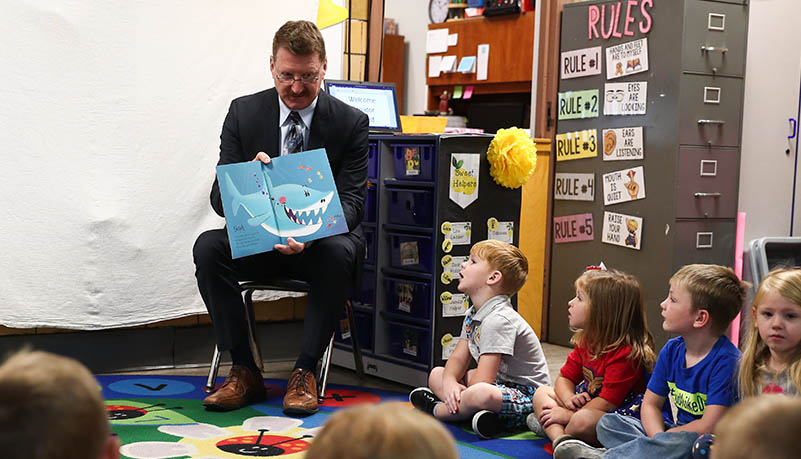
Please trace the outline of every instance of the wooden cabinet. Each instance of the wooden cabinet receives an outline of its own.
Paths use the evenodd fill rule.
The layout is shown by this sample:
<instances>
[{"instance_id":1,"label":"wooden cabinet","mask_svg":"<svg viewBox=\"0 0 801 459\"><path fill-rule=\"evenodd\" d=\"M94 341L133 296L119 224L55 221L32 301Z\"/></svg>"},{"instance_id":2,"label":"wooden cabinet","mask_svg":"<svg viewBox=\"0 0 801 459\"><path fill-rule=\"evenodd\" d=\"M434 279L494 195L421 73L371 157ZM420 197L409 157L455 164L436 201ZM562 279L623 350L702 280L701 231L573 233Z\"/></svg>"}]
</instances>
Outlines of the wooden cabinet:
<instances>
[{"instance_id":1,"label":"wooden cabinet","mask_svg":"<svg viewBox=\"0 0 801 459\"><path fill-rule=\"evenodd\" d=\"M595 201L554 200L554 218L589 213L593 215L594 239L589 241L552 244L548 341L566 345L571 335L567 323L566 304L575 295L573 282L586 266L600 263L635 274L641 281L644 289L649 328L661 346L669 337L661 328L660 302L666 297L669 279L680 266L692 263L712 263L733 267L739 175L743 85L748 8L743 2L690 0L656 2L649 12L651 29L643 33L637 16L631 24L632 35L613 35L608 12L617 10L620 14L620 24L625 24L626 9L616 10L626 2L597 0L564 5L561 50L565 52L601 46L601 74L559 80L559 94L587 90L598 91L600 107L596 117L564 119L557 122L556 157L560 156L559 134L581 131L594 132L597 139L597 157L556 162L555 173L594 173ZM647 38L648 71L607 79L606 49L633 41ZM645 198L604 206L604 174L642 166L644 174ZM643 127L643 160L604 161L604 129ZM605 211L642 218L640 250L602 242ZM646 113L636 115L604 115L605 109L615 95L609 83L647 83ZM607 32L608 39L587 36L592 13L604 9L607 23L595 22L601 33Z\"/></svg>"},{"instance_id":2,"label":"wooden cabinet","mask_svg":"<svg viewBox=\"0 0 801 459\"><path fill-rule=\"evenodd\" d=\"M458 63L462 57L477 55L477 47L481 44L490 44L487 80L476 80L476 73L442 73L437 77L427 77L426 83L429 87L428 98L428 109L438 108L440 94L447 90L450 95L455 85L473 85L475 95L490 94L530 93L535 25L535 12L526 12L518 15L499 16L490 18L480 17L429 25L429 30L448 28L449 34L458 34L458 43L454 46L449 46L447 52L438 55L455 55ZM428 71L428 58L425 66Z\"/></svg>"}]
</instances>

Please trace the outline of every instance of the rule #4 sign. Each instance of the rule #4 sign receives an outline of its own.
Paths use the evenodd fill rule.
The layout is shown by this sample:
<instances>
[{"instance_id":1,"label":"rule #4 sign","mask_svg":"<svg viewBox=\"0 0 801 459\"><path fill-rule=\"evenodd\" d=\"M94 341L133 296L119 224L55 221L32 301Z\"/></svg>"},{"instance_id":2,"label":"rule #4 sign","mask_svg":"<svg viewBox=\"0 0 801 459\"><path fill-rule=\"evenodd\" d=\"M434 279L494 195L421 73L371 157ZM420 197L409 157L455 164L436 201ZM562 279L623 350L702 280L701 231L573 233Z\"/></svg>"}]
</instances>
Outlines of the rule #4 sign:
<instances>
[{"instance_id":1,"label":"rule #4 sign","mask_svg":"<svg viewBox=\"0 0 801 459\"><path fill-rule=\"evenodd\" d=\"M594 183L595 173L557 173L555 179L554 199L559 200L594 201Z\"/></svg>"}]
</instances>

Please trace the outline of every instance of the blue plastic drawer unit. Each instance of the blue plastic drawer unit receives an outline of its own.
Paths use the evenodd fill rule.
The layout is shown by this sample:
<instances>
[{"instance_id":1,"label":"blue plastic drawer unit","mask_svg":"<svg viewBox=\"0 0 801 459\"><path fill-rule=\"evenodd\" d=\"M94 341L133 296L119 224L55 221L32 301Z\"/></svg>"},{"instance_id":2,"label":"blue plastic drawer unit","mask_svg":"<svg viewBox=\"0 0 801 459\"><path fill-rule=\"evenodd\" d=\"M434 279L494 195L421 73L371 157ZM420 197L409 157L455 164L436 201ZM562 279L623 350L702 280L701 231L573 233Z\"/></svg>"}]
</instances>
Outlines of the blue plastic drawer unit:
<instances>
[{"instance_id":1,"label":"blue plastic drawer unit","mask_svg":"<svg viewBox=\"0 0 801 459\"><path fill-rule=\"evenodd\" d=\"M391 355L397 358L419 363L428 364L430 359L431 349L431 332L429 327L418 326L387 320L387 326L390 338L389 345L389 351Z\"/></svg>"},{"instance_id":2,"label":"blue plastic drawer unit","mask_svg":"<svg viewBox=\"0 0 801 459\"><path fill-rule=\"evenodd\" d=\"M395 178L401 180L407 180L430 181L434 179L434 144L392 144L391 146L394 152L394 164Z\"/></svg>"},{"instance_id":3,"label":"blue plastic drawer unit","mask_svg":"<svg viewBox=\"0 0 801 459\"><path fill-rule=\"evenodd\" d=\"M434 220L434 189L400 188L387 186L386 189L389 195L388 221L394 224L409 225L421 227L431 228Z\"/></svg>"},{"instance_id":4,"label":"blue plastic drawer unit","mask_svg":"<svg viewBox=\"0 0 801 459\"><path fill-rule=\"evenodd\" d=\"M376 229L374 226L364 225L362 227L364 236L366 243L366 253L365 264L372 265L374 266L376 263L376 252L377 248L376 233Z\"/></svg>"},{"instance_id":5,"label":"blue plastic drawer unit","mask_svg":"<svg viewBox=\"0 0 801 459\"><path fill-rule=\"evenodd\" d=\"M397 278L389 276L385 276L386 310L395 314L407 315L411 317L430 320L431 316L431 287L430 282L424 281L415 281Z\"/></svg>"},{"instance_id":6,"label":"blue plastic drawer unit","mask_svg":"<svg viewBox=\"0 0 801 459\"><path fill-rule=\"evenodd\" d=\"M377 203L376 198L377 188L375 183L368 182L366 195L365 199L364 214L363 222L375 223L377 218L376 205Z\"/></svg>"},{"instance_id":7,"label":"blue plastic drawer unit","mask_svg":"<svg viewBox=\"0 0 801 459\"><path fill-rule=\"evenodd\" d=\"M375 305L376 287L376 275L375 271L368 269L364 269L362 276L362 283L361 290L359 294L358 302L367 305Z\"/></svg>"},{"instance_id":8,"label":"blue plastic drawer unit","mask_svg":"<svg viewBox=\"0 0 801 459\"><path fill-rule=\"evenodd\" d=\"M368 351L373 350L373 314L368 312L354 311L354 318L356 329L356 333L359 341L360 349ZM344 344L351 345L350 333L353 333L348 328L347 314L342 314L340 325L336 328L335 341ZM344 324L348 334L343 335L342 329Z\"/></svg>"},{"instance_id":9,"label":"blue plastic drawer unit","mask_svg":"<svg viewBox=\"0 0 801 459\"><path fill-rule=\"evenodd\" d=\"M368 144L368 178L373 179L377 179L378 175L378 158L379 146L377 141L369 141Z\"/></svg>"},{"instance_id":10,"label":"blue plastic drawer unit","mask_svg":"<svg viewBox=\"0 0 801 459\"><path fill-rule=\"evenodd\" d=\"M410 234L387 231L386 233L390 239L389 247L391 252L390 261L390 267L424 272L434 274L433 259L433 234L426 235Z\"/></svg>"}]
</instances>

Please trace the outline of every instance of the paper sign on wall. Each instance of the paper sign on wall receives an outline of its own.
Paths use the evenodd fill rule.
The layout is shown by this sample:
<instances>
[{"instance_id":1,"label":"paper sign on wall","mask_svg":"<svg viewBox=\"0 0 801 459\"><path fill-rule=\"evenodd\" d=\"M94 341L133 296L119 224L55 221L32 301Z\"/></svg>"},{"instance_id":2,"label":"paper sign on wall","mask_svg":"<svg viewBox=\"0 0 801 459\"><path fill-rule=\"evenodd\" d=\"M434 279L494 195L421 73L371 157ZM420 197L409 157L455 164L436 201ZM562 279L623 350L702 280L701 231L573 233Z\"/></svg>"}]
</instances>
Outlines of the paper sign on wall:
<instances>
[{"instance_id":1,"label":"paper sign on wall","mask_svg":"<svg viewBox=\"0 0 801 459\"><path fill-rule=\"evenodd\" d=\"M442 351L442 360L448 360L454 351L459 340L458 337L453 337L450 333L446 333L441 339Z\"/></svg>"},{"instance_id":2,"label":"paper sign on wall","mask_svg":"<svg viewBox=\"0 0 801 459\"><path fill-rule=\"evenodd\" d=\"M561 53L561 79L567 79L600 74L601 72L601 65L600 61L601 53L601 46L574 50Z\"/></svg>"},{"instance_id":3,"label":"paper sign on wall","mask_svg":"<svg viewBox=\"0 0 801 459\"><path fill-rule=\"evenodd\" d=\"M563 243L585 241L590 241L594 239L594 225L592 212L591 213L577 214L558 217L554 217L554 243Z\"/></svg>"},{"instance_id":4,"label":"paper sign on wall","mask_svg":"<svg viewBox=\"0 0 801 459\"><path fill-rule=\"evenodd\" d=\"M556 147L557 161L562 161L594 157L598 155L597 138L597 129L589 129L587 130L568 132L556 135Z\"/></svg>"},{"instance_id":5,"label":"paper sign on wall","mask_svg":"<svg viewBox=\"0 0 801 459\"><path fill-rule=\"evenodd\" d=\"M645 38L610 47L606 49L606 73L607 79L613 79L632 74L648 71L648 53L647 38Z\"/></svg>"},{"instance_id":6,"label":"paper sign on wall","mask_svg":"<svg viewBox=\"0 0 801 459\"><path fill-rule=\"evenodd\" d=\"M471 222L454 222L448 224L447 233L445 232L446 228L444 224L441 228L442 232L452 241L453 245L471 245Z\"/></svg>"},{"instance_id":7,"label":"paper sign on wall","mask_svg":"<svg viewBox=\"0 0 801 459\"><path fill-rule=\"evenodd\" d=\"M571 91L563 92L558 93L559 113L558 120L573 119L578 119L598 117L600 108L599 93L598 89L589 89L591 90Z\"/></svg>"},{"instance_id":8,"label":"paper sign on wall","mask_svg":"<svg viewBox=\"0 0 801 459\"><path fill-rule=\"evenodd\" d=\"M454 153L451 156L450 168L449 193L450 199L464 209L477 199L479 191L479 176L480 154Z\"/></svg>"},{"instance_id":9,"label":"paper sign on wall","mask_svg":"<svg viewBox=\"0 0 801 459\"><path fill-rule=\"evenodd\" d=\"M646 114L647 104L647 81L639 82L615 83L606 83L604 93L604 115L633 115Z\"/></svg>"},{"instance_id":10,"label":"paper sign on wall","mask_svg":"<svg viewBox=\"0 0 801 459\"><path fill-rule=\"evenodd\" d=\"M466 294L458 293L453 293L445 291L440 296L440 301L442 305L442 317L459 317L465 315L470 306L468 298Z\"/></svg>"},{"instance_id":11,"label":"paper sign on wall","mask_svg":"<svg viewBox=\"0 0 801 459\"><path fill-rule=\"evenodd\" d=\"M643 219L639 217L632 216L611 212L604 212L604 221L601 242L633 249L640 250Z\"/></svg>"},{"instance_id":12,"label":"paper sign on wall","mask_svg":"<svg viewBox=\"0 0 801 459\"><path fill-rule=\"evenodd\" d=\"M621 170L608 173L603 175L604 204L611 205L645 198L645 188L643 166Z\"/></svg>"},{"instance_id":13,"label":"paper sign on wall","mask_svg":"<svg viewBox=\"0 0 801 459\"><path fill-rule=\"evenodd\" d=\"M594 201L594 183L595 173L561 173L557 172L555 177L554 200Z\"/></svg>"},{"instance_id":14,"label":"paper sign on wall","mask_svg":"<svg viewBox=\"0 0 801 459\"><path fill-rule=\"evenodd\" d=\"M488 235L487 239L492 240L497 240L513 244L514 228L514 222L510 221L502 222L499 221L493 217L488 220Z\"/></svg>"},{"instance_id":15,"label":"paper sign on wall","mask_svg":"<svg viewBox=\"0 0 801 459\"><path fill-rule=\"evenodd\" d=\"M643 126L635 127L608 129L603 129L603 160L607 161L622 160L635 160L644 158L643 139Z\"/></svg>"},{"instance_id":16,"label":"paper sign on wall","mask_svg":"<svg viewBox=\"0 0 801 459\"><path fill-rule=\"evenodd\" d=\"M449 273L452 279L459 279L459 272L461 271L461 267L469 258L469 256L454 256L446 255L442 260L443 268L444 272ZM447 261L445 257L449 257Z\"/></svg>"}]
</instances>

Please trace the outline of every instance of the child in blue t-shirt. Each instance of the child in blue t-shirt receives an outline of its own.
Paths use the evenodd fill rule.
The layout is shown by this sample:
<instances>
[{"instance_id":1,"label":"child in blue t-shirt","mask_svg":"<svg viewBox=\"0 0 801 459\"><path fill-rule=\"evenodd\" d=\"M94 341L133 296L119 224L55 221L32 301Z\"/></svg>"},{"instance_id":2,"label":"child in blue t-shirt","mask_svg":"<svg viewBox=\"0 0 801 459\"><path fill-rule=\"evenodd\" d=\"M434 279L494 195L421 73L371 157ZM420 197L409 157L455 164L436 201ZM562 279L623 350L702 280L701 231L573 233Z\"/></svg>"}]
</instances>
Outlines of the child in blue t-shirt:
<instances>
[{"instance_id":1,"label":"child in blue t-shirt","mask_svg":"<svg viewBox=\"0 0 801 459\"><path fill-rule=\"evenodd\" d=\"M679 336L668 341L660 353L645 394L641 411L641 420L618 414L605 414L597 425L596 431L601 444L608 449L591 447L578 441L562 442L554 452L554 458L653 458L666 459L691 457L692 445L700 434L711 433L717 422L737 399L735 379L740 352L723 334L741 308L745 297L745 287L731 269L715 265L689 265L682 268L671 278L669 295L662 303L663 329ZM678 411L674 420L670 401Z\"/></svg>"}]
</instances>

